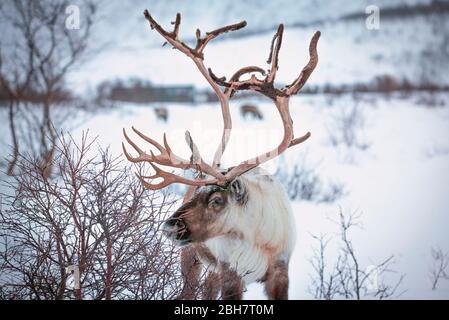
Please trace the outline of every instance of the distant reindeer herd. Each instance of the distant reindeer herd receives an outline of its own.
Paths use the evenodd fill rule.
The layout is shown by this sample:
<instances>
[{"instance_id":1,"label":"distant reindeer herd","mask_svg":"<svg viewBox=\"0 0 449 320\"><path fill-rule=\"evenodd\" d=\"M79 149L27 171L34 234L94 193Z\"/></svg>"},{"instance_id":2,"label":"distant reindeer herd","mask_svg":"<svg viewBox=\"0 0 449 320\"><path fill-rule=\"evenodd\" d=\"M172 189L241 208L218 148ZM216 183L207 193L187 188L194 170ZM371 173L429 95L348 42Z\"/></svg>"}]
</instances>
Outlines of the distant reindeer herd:
<instances>
[{"instance_id":1,"label":"distant reindeer herd","mask_svg":"<svg viewBox=\"0 0 449 320\"><path fill-rule=\"evenodd\" d=\"M196 33L196 44L193 48L179 39L180 14L177 14L173 31L164 30L147 11L143 13L150 24L171 46L188 56L195 64L216 94L220 102L223 121L223 132L212 163L208 164L203 159L189 132L184 136L192 154L187 160L173 153L164 134L163 145L132 127L134 133L160 152L145 152L123 131L125 140L137 152L137 156L130 155L123 143L123 151L128 160L134 163L149 163L155 172L153 176L138 175L144 187L151 190L159 190L175 183L185 184L189 186L182 205L164 223L164 231L167 237L182 247L181 262L184 285L180 299L195 299L194 288L198 287L201 267L206 266L209 271L202 297L208 299L216 299L221 292L221 299L242 299L244 287L253 282L263 282L267 296L271 299L288 299L288 289L289 285L288 266L296 242L294 217L285 190L276 178L258 166L277 157L289 148L300 144L310 137L309 132L298 138L294 137L292 120L289 109L289 98L300 91L317 65L318 57L316 48L320 33L316 32L311 40L309 48L310 58L307 64L292 83L282 88L275 87L274 82L278 68L278 59L284 28L280 24L272 41L268 62L270 66L269 71L255 66L243 67L227 80L216 75L204 65L204 50L207 44L219 35L246 27L245 21L217 29L202 36L199 29ZM283 137L277 147L256 157L227 168L221 168L221 159L230 137L232 126L229 102L236 91L251 90L266 96L271 100L278 111L283 125ZM166 170L160 166L195 171L198 175L192 180ZM241 109L243 115L251 115L256 118L262 118L261 113L253 106L248 105ZM264 76L260 79L256 74Z\"/></svg>"},{"instance_id":2,"label":"distant reindeer herd","mask_svg":"<svg viewBox=\"0 0 449 320\"><path fill-rule=\"evenodd\" d=\"M261 120L263 119L263 116L261 112L256 105L245 104L240 107L240 112L242 117L245 118L249 118ZM155 107L154 110L157 119L167 123L168 120L168 115L169 117L168 109L165 107Z\"/></svg>"}]
</instances>

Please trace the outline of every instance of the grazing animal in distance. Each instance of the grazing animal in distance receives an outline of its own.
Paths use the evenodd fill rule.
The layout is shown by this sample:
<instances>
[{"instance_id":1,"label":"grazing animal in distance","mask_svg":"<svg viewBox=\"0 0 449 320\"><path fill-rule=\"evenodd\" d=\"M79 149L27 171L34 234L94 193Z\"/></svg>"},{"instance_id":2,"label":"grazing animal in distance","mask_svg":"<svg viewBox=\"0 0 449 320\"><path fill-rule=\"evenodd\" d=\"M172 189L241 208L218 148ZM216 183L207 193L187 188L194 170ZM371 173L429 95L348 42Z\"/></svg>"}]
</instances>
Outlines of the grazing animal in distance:
<instances>
[{"instance_id":1,"label":"grazing animal in distance","mask_svg":"<svg viewBox=\"0 0 449 320\"><path fill-rule=\"evenodd\" d=\"M255 105L251 105L245 104L240 107L240 111L243 118L245 118L249 116L252 116L252 118L262 120L263 118L263 116L259 109Z\"/></svg>"},{"instance_id":2,"label":"grazing animal in distance","mask_svg":"<svg viewBox=\"0 0 449 320\"><path fill-rule=\"evenodd\" d=\"M165 122L169 121L168 120L168 109L165 107L156 107L154 109L157 119L161 120Z\"/></svg>"},{"instance_id":3,"label":"grazing animal in distance","mask_svg":"<svg viewBox=\"0 0 449 320\"><path fill-rule=\"evenodd\" d=\"M288 148L301 144L310 137L310 132L294 139L293 124L289 109L289 98L301 90L318 63L317 44L321 32L314 33L309 46L310 60L292 83L282 88L275 88L274 82L278 68L278 57L284 29L281 23L272 41L268 62L271 66L268 72L259 67L252 66L240 68L228 79L217 76L204 65L204 49L211 40L224 33L241 29L247 25L245 21L217 29L202 36L198 29L196 34L197 42L195 47L191 47L178 39L181 16L177 14L172 33L163 29L145 9L144 14L152 29L156 30L172 47L182 52L192 60L215 92L221 105L223 123L223 132L212 163L208 164L203 159L189 132L184 136L191 153L190 159L185 159L173 153L164 133L163 145L133 127L133 132L160 152L144 152L123 130L126 142L137 152L137 156L130 155L123 143L123 151L128 160L134 163L149 163L155 172L150 176L138 175L144 187L151 190L160 190L174 183L184 184L190 186L183 203L163 224L165 234L182 248L181 262L184 278L184 288L180 298L189 299L196 297L192 290L184 290L198 284L199 268L198 260L211 267L213 277L205 280L209 287L208 292L212 295L220 291L222 299L241 299L245 286L256 281L263 282L269 299L288 299L288 267L295 243L295 225L291 207L285 191L279 181L259 166L285 152ZM229 103L234 93L242 90L255 91L271 99L279 113L283 128L283 137L276 148L227 169L221 169L221 159L230 137L232 125ZM189 179L165 170L161 166L198 172L197 178ZM241 80L243 75L250 75L249 79ZM258 78L255 74L264 75L263 79Z\"/></svg>"}]
</instances>

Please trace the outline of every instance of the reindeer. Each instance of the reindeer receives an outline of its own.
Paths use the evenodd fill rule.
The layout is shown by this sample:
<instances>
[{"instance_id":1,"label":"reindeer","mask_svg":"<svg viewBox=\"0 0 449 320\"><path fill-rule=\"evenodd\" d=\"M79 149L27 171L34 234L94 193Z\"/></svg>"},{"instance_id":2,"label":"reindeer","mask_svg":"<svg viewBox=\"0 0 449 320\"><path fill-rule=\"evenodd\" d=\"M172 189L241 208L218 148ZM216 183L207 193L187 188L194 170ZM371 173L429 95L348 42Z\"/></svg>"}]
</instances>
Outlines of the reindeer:
<instances>
[{"instance_id":1,"label":"reindeer","mask_svg":"<svg viewBox=\"0 0 449 320\"><path fill-rule=\"evenodd\" d=\"M190 159L185 159L173 153L164 134L163 145L132 127L135 134L158 150L159 154L144 151L123 131L125 140L139 154L133 157L122 143L123 151L128 160L134 163L149 163L155 172L152 176L138 175L144 187L151 190L160 190L174 183L180 183L190 186L183 203L164 223L164 233L183 249L181 262L183 270L189 269L189 274L185 275L185 287L189 279L198 282L198 260L212 268L220 277L206 282L215 286L209 293L213 295L220 290L217 279L221 279L221 294L223 299L241 299L244 287L255 281L264 282L267 296L271 299L288 299L288 265L295 243L295 225L291 207L285 192L277 179L258 166L285 152L288 148L301 144L311 136L310 132L294 139L293 124L289 110L289 99L302 88L317 65L318 57L316 47L321 32L316 32L312 38L309 47L310 59L297 78L284 88L275 88L274 82L278 68L278 57L284 29L281 23L272 41L268 62L270 67L267 73L261 67L251 66L241 68L227 81L225 77L218 77L204 65L204 50L207 44L219 35L246 27L245 21L217 29L202 36L200 30L196 31L196 46L192 47L179 40L178 36L181 17L178 13L174 22L174 30L170 32L163 29L146 9L144 14L150 25L172 46L190 58L215 92L220 102L224 125L221 139L211 165L204 161L189 132L184 135L192 154ZM279 113L283 127L283 137L278 146L270 151L226 169L221 169L221 159L230 137L232 126L229 104L231 98L238 90L251 90L271 98ZM185 170L194 170L198 172L197 178L189 179L164 170L160 165ZM162 179L158 184L152 179ZM251 75L246 80L241 77ZM256 74L264 76L261 80Z\"/></svg>"},{"instance_id":2,"label":"reindeer","mask_svg":"<svg viewBox=\"0 0 449 320\"><path fill-rule=\"evenodd\" d=\"M167 122L168 118L168 111L166 107L157 107L154 109L157 119L161 120L165 122Z\"/></svg>"},{"instance_id":3,"label":"reindeer","mask_svg":"<svg viewBox=\"0 0 449 320\"><path fill-rule=\"evenodd\" d=\"M259 109L254 105L245 104L240 107L240 110L242 117L246 118L247 116L251 116L256 119L262 120L263 118L263 116Z\"/></svg>"}]
</instances>

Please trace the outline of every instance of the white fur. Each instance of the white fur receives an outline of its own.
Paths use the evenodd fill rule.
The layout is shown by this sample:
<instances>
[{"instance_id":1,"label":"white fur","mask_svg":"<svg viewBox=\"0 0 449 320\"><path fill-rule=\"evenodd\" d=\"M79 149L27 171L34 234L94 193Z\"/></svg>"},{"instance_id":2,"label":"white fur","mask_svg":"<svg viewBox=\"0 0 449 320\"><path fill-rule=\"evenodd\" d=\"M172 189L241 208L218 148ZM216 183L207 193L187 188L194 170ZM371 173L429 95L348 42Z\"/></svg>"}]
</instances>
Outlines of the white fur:
<instances>
[{"instance_id":1,"label":"white fur","mask_svg":"<svg viewBox=\"0 0 449 320\"><path fill-rule=\"evenodd\" d=\"M278 180L263 169L257 168L246 173L240 177L248 193L248 200L244 206L230 203L227 210L223 212L218 224L220 229L216 231L222 236L215 237L206 241L206 245L218 261L227 263L242 277L245 285L258 280L265 275L270 261L283 260L288 263L291 254L296 240L295 225L291 207L284 189ZM237 235L244 236L241 240Z\"/></svg>"}]
</instances>

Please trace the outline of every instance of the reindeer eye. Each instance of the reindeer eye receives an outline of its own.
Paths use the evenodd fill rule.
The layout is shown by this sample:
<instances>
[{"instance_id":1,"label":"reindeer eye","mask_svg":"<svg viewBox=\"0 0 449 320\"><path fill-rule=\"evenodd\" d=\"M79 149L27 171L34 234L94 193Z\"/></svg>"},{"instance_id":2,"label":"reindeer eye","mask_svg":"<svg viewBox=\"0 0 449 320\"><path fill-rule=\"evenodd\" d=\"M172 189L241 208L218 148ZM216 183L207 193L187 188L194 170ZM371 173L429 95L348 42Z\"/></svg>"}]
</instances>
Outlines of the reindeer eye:
<instances>
[{"instance_id":1,"label":"reindeer eye","mask_svg":"<svg viewBox=\"0 0 449 320\"><path fill-rule=\"evenodd\" d=\"M224 204L224 200L220 193L214 193L209 199L208 206L214 208L218 206L220 206Z\"/></svg>"}]
</instances>

